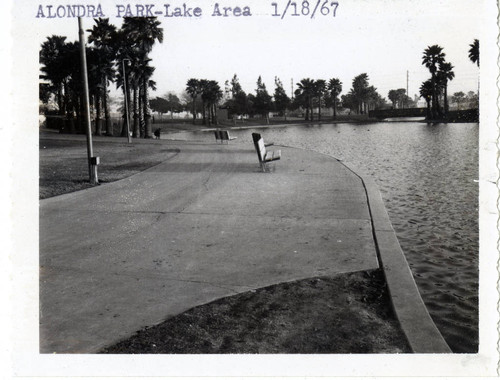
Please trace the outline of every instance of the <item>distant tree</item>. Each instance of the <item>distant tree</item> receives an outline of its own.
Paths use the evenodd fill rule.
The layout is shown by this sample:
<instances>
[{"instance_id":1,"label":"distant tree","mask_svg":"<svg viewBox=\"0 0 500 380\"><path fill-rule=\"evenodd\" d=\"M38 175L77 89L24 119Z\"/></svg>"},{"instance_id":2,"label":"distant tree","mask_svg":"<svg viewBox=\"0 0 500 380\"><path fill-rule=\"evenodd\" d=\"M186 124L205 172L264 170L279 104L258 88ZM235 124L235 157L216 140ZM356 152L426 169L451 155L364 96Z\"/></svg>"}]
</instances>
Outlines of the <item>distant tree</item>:
<instances>
[{"instance_id":1,"label":"distant tree","mask_svg":"<svg viewBox=\"0 0 500 380\"><path fill-rule=\"evenodd\" d=\"M369 79L368 74L364 73L355 77L352 82L352 87L347 95L342 96L343 105L360 114L366 113L369 110L373 109L386 108L386 103L384 98L380 96L375 87L369 85Z\"/></svg>"},{"instance_id":2,"label":"distant tree","mask_svg":"<svg viewBox=\"0 0 500 380\"><path fill-rule=\"evenodd\" d=\"M459 111L461 103L466 99L466 98L465 94L461 91L459 92L455 92L452 97L452 101L456 103L457 104L457 108Z\"/></svg>"},{"instance_id":3,"label":"distant tree","mask_svg":"<svg viewBox=\"0 0 500 380\"><path fill-rule=\"evenodd\" d=\"M153 71L148 67L151 60L148 55L156 42L163 43L163 30L160 26L161 24L156 17L124 17L121 32L121 39L122 45L125 45L125 49L128 47L139 50L143 58L140 67L138 67L140 74L140 83L142 95L142 103L145 133L144 138L152 138L151 115L150 115L148 91L150 87L150 76L147 75Z\"/></svg>"},{"instance_id":4,"label":"distant tree","mask_svg":"<svg viewBox=\"0 0 500 380\"><path fill-rule=\"evenodd\" d=\"M247 95L246 96L245 109L244 114L246 114L253 118L257 112L255 106L256 101L256 97L254 94L250 93Z\"/></svg>"},{"instance_id":5,"label":"distant tree","mask_svg":"<svg viewBox=\"0 0 500 380\"><path fill-rule=\"evenodd\" d=\"M449 108L447 97L447 93L448 81L452 81L455 76L453 69L453 64L446 62L444 62L439 65L439 70L437 74L437 79L439 87L443 89L444 101L444 112L446 116Z\"/></svg>"},{"instance_id":6,"label":"distant tree","mask_svg":"<svg viewBox=\"0 0 500 380\"><path fill-rule=\"evenodd\" d=\"M155 98L150 100L150 106L153 111L162 114L168 113L170 110L169 104L167 100L168 99L166 99L162 97L157 97Z\"/></svg>"},{"instance_id":7,"label":"distant tree","mask_svg":"<svg viewBox=\"0 0 500 380\"><path fill-rule=\"evenodd\" d=\"M431 80L430 79L422 83L419 90L420 96L421 97L426 101L427 107L427 118L431 118L432 116L431 109L431 105L433 93L433 84Z\"/></svg>"},{"instance_id":8,"label":"distant tree","mask_svg":"<svg viewBox=\"0 0 500 380\"><path fill-rule=\"evenodd\" d=\"M342 91L342 82L337 78L333 78L329 80L328 85L328 90L330 91L332 102L333 100L333 115L335 119L336 117L336 111L338 99L338 97Z\"/></svg>"},{"instance_id":9,"label":"distant tree","mask_svg":"<svg viewBox=\"0 0 500 380\"><path fill-rule=\"evenodd\" d=\"M269 113L272 108L272 97L268 93L265 85L262 80L261 76L259 76L257 82L257 86L254 104L255 111L265 117L267 122L269 122Z\"/></svg>"},{"instance_id":10,"label":"distant tree","mask_svg":"<svg viewBox=\"0 0 500 380\"><path fill-rule=\"evenodd\" d=\"M314 80L309 78L305 78L300 81L297 85L297 89L295 92L296 101L302 106L306 109L305 120L313 121L312 106L312 102L314 94Z\"/></svg>"},{"instance_id":11,"label":"distant tree","mask_svg":"<svg viewBox=\"0 0 500 380\"><path fill-rule=\"evenodd\" d=\"M357 113L361 114L365 113L366 104L368 100L369 96L369 79L368 74L364 73L357 76L353 79L351 91L356 103L357 109Z\"/></svg>"},{"instance_id":12,"label":"distant tree","mask_svg":"<svg viewBox=\"0 0 500 380\"><path fill-rule=\"evenodd\" d=\"M196 124L196 100L198 96L199 95L200 95L202 90L200 85L200 81L197 79L192 78L187 81L186 90L186 92L191 96L192 100L192 106L193 124Z\"/></svg>"},{"instance_id":13,"label":"distant tree","mask_svg":"<svg viewBox=\"0 0 500 380\"><path fill-rule=\"evenodd\" d=\"M437 118L441 113L438 101L438 87L437 74L439 66L444 63L445 55L443 51L443 48L437 45L433 45L425 49L422 59L422 64L430 70L431 76L431 81L433 90L432 95L432 105L431 110L432 118Z\"/></svg>"},{"instance_id":14,"label":"distant tree","mask_svg":"<svg viewBox=\"0 0 500 380\"><path fill-rule=\"evenodd\" d=\"M109 82L114 79L115 72L113 64L116 58L117 48L117 27L109 23L109 19L99 18L94 20L95 24L92 29L86 30L90 33L88 39L89 43L91 43L97 48L99 55L98 67L97 68L100 74L100 84L98 93L97 102L102 99L104 114L106 135L110 136L113 134L108 102L108 90ZM96 128L100 128L99 123L100 113L97 111Z\"/></svg>"},{"instance_id":15,"label":"distant tree","mask_svg":"<svg viewBox=\"0 0 500 380\"><path fill-rule=\"evenodd\" d=\"M52 96L52 94L50 86L48 83L39 83L39 99L44 105L48 104Z\"/></svg>"},{"instance_id":16,"label":"distant tree","mask_svg":"<svg viewBox=\"0 0 500 380\"><path fill-rule=\"evenodd\" d=\"M387 107L385 99L379 94L374 86L369 86L368 88L368 92L366 104L367 106L367 110L379 109L383 109Z\"/></svg>"},{"instance_id":17,"label":"distant tree","mask_svg":"<svg viewBox=\"0 0 500 380\"><path fill-rule=\"evenodd\" d=\"M468 46L470 46L469 53L469 58L472 62L477 64L478 68L480 66L479 57L479 40L477 39L475 39L473 43Z\"/></svg>"},{"instance_id":18,"label":"distant tree","mask_svg":"<svg viewBox=\"0 0 500 380\"><path fill-rule=\"evenodd\" d=\"M228 107L231 114L234 115L242 115L248 112L247 96L240 85L239 80L235 73L230 82L230 88L231 98L226 102L226 106Z\"/></svg>"},{"instance_id":19,"label":"distant tree","mask_svg":"<svg viewBox=\"0 0 500 380\"><path fill-rule=\"evenodd\" d=\"M167 93L162 97L158 97L150 100L150 106L152 110L161 114L165 114L170 112L172 119L173 117L173 113L177 113L182 111L183 107L181 102L178 96L172 93Z\"/></svg>"},{"instance_id":20,"label":"distant tree","mask_svg":"<svg viewBox=\"0 0 500 380\"><path fill-rule=\"evenodd\" d=\"M408 98L406 94L406 90L402 88L395 90L390 90L388 94L388 99L392 102L393 108L404 108L407 103L408 105Z\"/></svg>"},{"instance_id":21,"label":"distant tree","mask_svg":"<svg viewBox=\"0 0 500 380\"><path fill-rule=\"evenodd\" d=\"M392 89L392 90L389 91L388 96L389 99L392 103L393 108L397 108L398 102L398 95L397 91Z\"/></svg>"},{"instance_id":22,"label":"distant tree","mask_svg":"<svg viewBox=\"0 0 500 380\"><path fill-rule=\"evenodd\" d=\"M321 79L317 79L319 80L314 81L313 88L313 97L317 100L318 112L318 120L321 120L321 111L322 105L324 101L324 96L326 92L327 88L326 81Z\"/></svg>"},{"instance_id":23,"label":"distant tree","mask_svg":"<svg viewBox=\"0 0 500 380\"><path fill-rule=\"evenodd\" d=\"M202 90L201 97L203 101L204 105L204 124L208 120L208 125L214 124L218 124L217 117L217 106L218 102L222 99L223 93L220 87L216 81L212 80L201 80L200 82ZM207 116L205 116L205 111L206 109Z\"/></svg>"},{"instance_id":24,"label":"distant tree","mask_svg":"<svg viewBox=\"0 0 500 380\"><path fill-rule=\"evenodd\" d=\"M52 35L51 37L47 37L46 41L42 43L41 49L39 55L39 61L41 65L41 69L42 73L41 78L50 82L50 86L48 88L55 96L58 107L59 114L64 115L65 113L65 109L64 86L67 80L67 74L63 66L63 59L66 49L66 37L62 36Z\"/></svg>"},{"instance_id":25,"label":"distant tree","mask_svg":"<svg viewBox=\"0 0 500 380\"><path fill-rule=\"evenodd\" d=\"M466 100L468 103L469 110L470 109L478 108L479 106L479 99L478 94L472 91L469 91L466 96Z\"/></svg>"},{"instance_id":26,"label":"distant tree","mask_svg":"<svg viewBox=\"0 0 500 380\"><path fill-rule=\"evenodd\" d=\"M282 83L277 76L275 78L274 104L276 111L285 116L285 121L286 119L286 110L290 105L291 101L289 97L287 95Z\"/></svg>"},{"instance_id":27,"label":"distant tree","mask_svg":"<svg viewBox=\"0 0 500 380\"><path fill-rule=\"evenodd\" d=\"M233 99L238 93L239 93L243 92L242 88L239 82L239 77L238 79L237 74L234 74L233 78L231 80L231 91Z\"/></svg>"},{"instance_id":28,"label":"distant tree","mask_svg":"<svg viewBox=\"0 0 500 380\"><path fill-rule=\"evenodd\" d=\"M347 108L350 110L349 114L353 111L357 113L358 111L358 104L356 99L351 89L347 94L341 96L341 100L343 108Z\"/></svg>"}]
</instances>

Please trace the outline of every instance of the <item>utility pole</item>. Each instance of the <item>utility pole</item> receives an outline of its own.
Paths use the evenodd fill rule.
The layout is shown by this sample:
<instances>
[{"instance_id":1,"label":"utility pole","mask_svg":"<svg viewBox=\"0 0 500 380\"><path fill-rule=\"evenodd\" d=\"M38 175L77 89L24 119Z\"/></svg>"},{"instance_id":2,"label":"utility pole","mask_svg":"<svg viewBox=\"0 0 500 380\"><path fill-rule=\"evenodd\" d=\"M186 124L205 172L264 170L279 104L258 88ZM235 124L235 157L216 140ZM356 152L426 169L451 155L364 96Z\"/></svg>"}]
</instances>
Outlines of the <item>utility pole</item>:
<instances>
[{"instance_id":1,"label":"utility pole","mask_svg":"<svg viewBox=\"0 0 500 380\"><path fill-rule=\"evenodd\" d=\"M126 116L127 136L127 140L129 144L131 143L130 122L130 116L128 104L129 102L127 94L127 80L125 66L125 61L131 62L130 61L130 59L123 59L122 62L123 75L124 97L124 105Z\"/></svg>"},{"instance_id":2,"label":"utility pole","mask_svg":"<svg viewBox=\"0 0 500 380\"><path fill-rule=\"evenodd\" d=\"M409 108L408 105L409 89L409 72L407 69L407 77L406 94L407 98L406 100L407 108Z\"/></svg>"},{"instance_id":3,"label":"utility pole","mask_svg":"<svg viewBox=\"0 0 500 380\"><path fill-rule=\"evenodd\" d=\"M291 99L293 100L294 95L293 84L293 78L291 78Z\"/></svg>"},{"instance_id":4,"label":"utility pole","mask_svg":"<svg viewBox=\"0 0 500 380\"><path fill-rule=\"evenodd\" d=\"M86 123L87 145L89 176L90 184L98 184L97 166L99 163L99 157L93 157L92 134L90 118L90 107L88 83L87 69L84 34L82 26L82 21L81 17L78 17L80 52L82 79L84 94L85 118Z\"/></svg>"}]
</instances>

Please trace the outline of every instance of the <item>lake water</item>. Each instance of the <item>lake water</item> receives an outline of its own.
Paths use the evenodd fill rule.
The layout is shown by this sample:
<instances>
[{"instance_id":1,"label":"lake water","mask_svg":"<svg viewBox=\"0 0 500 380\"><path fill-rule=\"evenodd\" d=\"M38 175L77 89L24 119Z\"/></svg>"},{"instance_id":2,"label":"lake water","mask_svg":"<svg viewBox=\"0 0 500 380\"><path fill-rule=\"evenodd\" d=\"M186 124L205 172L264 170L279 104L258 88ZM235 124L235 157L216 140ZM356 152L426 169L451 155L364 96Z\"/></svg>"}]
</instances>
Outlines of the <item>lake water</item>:
<instances>
[{"instance_id":1,"label":"lake water","mask_svg":"<svg viewBox=\"0 0 500 380\"><path fill-rule=\"evenodd\" d=\"M478 352L478 262L479 258L478 203L478 149L479 127L477 123L428 125L420 122L387 122L368 124L317 124L259 129L244 129L231 131L231 135L239 138L232 143L247 144L253 147L251 132L256 131L262 134L265 140L276 144L308 149L320 152L350 163L372 176L378 185L390 218L424 301L435 323L454 352ZM213 132L195 132L163 136L166 138L178 138L192 140L214 141Z\"/></svg>"}]
</instances>

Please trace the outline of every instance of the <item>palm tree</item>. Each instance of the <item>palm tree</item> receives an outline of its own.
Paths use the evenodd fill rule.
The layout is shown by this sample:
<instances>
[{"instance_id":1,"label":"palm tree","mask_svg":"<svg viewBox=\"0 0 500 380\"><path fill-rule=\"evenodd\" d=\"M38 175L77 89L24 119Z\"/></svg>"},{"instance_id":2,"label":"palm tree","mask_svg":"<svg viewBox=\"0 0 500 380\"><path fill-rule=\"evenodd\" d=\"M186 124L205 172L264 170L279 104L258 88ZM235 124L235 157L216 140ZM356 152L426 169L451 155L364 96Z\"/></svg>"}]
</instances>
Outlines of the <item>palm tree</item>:
<instances>
[{"instance_id":1,"label":"palm tree","mask_svg":"<svg viewBox=\"0 0 500 380\"><path fill-rule=\"evenodd\" d=\"M150 79L156 69L150 65L151 59L145 59L143 58L138 60L139 63L133 73L135 80L138 85L135 86L139 88L139 97L140 101L138 105L139 111L140 132L140 136L146 138L151 138L152 128L150 122L150 118L149 95L148 97L149 88L154 89L155 87L155 82Z\"/></svg>"},{"instance_id":2,"label":"palm tree","mask_svg":"<svg viewBox=\"0 0 500 380\"><path fill-rule=\"evenodd\" d=\"M318 120L321 120L321 111L322 103L325 91L326 91L326 81L322 79L319 79L314 82L313 90L313 94L318 100Z\"/></svg>"},{"instance_id":3,"label":"palm tree","mask_svg":"<svg viewBox=\"0 0 500 380\"><path fill-rule=\"evenodd\" d=\"M369 77L367 73L362 73L354 78L352 82L352 87L351 92L356 103L358 109L358 113L363 114L366 110L368 106L368 102L371 94L370 91L369 81Z\"/></svg>"},{"instance_id":4,"label":"palm tree","mask_svg":"<svg viewBox=\"0 0 500 380\"><path fill-rule=\"evenodd\" d=\"M454 101L457 105L457 109L460 110L460 103L466 98L465 94L461 91L459 92L455 92L452 97L452 101Z\"/></svg>"},{"instance_id":5,"label":"palm tree","mask_svg":"<svg viewBox=\"0 0 500 380\"><path fill-rule=\"evenodd\" d=\"M201 93L200 82L198 79L190 78L187 82L186 92L190 95L192 99L192 104L193 124L196 124L196 100L197 96Z\"/></svg>"},{"instance_id":6,"label":"palm tree","mask_svg":"<svg viewBox=\"0 0 500 380\"><path fill-rule=\"evenodd\" d=\"M453 69L453 65L448 62L444 62L439 65L439 70L437 74L437 79L440 84L443 88L444 92L444 110L445 116L449 109L447 95L447 89L448 81L452 81L455 76Z\"/></svg>"},{"instance_id":7,"label":"palm tree","mask_svg":"<svg viewBox=\"0 0 500 380\"><path fill-rule=\"evenodd\" d=\"M312 100L314 91L314 80L309 78L305 78L295 85L297 85L297 89L295 92L296 97L303 98L303 105L305 106L306 110L305 120L313 120Z\"/></svg>"},{"instance_id":8,"label":"palm tree","mask_svg":"<svg viewBox=\"0 0 500 380\"><path fill-rule=\"evenodd\" d=\"M475 39L473 43L468 46L470 46L469 53L469 58L472 62L477 64L478 68L480 66L479 59L479 40L477 39Z\"/></svg>"},{"instance_id":9,"label":"palm tree","mask_svg":"<svg viewBox=\"0 0 500 380\"><path fill-rule=\"evenodd\" d=\"M205 125L207 120L206 115L206 111L209 95L209 85L208 83L209 81L205 79L201 79L200 81L199 79L199 87L201 92L202 106L202 121L203 125Z\"/></svg>"},{"instance_id":10,"label":"palm tree","mask_svg":"<svg viewBox=\"0 0 500 380\"><path fill-rule=\"evenodd\" d=\"M98 69L100 70L102 76L101 79L101 84L103 92L102 97L105 120L106 134L109 136L113 135L108 103L108 89L109 81L114 79L114 75L113 62L116 57L117 27L109 23L109 19L98 18L93 20L96 22L92 29L86 30L90 33L88 39L98 50L100 56Z\"/></svg>"},{"instance_id":11,"label":"palm tree","mask_svg":"<svg viewBox=\"0 0 500 380\"><path fill-rule=\"evenodd\" d=\"M63 68L63 56L65 49L66 42L66 37L62 36L52 35L42 44L39 56L39 61L42 66L41 70L44 74L40 77L51 82L50 89L55 95L59 110L60 115L65 115L65 104L63 94L63 86L65 79L65 74Z\"/></svg>"},{"instance_id":12,"label":"palm tree","mask_svg":"<svg viewBox=\"0 0 500 380\"><path fill-rule=\"evenodd\" d=\"M433 45L428 47L424 52L422 59L422 64L426 66L429 70L431 74L431 82L433 87L432 98L432 108L431 110L433 119L436 118L440 112L439 108L437 88L437 80L436 76L438 69L438 67L444 63L445 54L443 52L443 48L437 45Z\"/></svg>"},{"instance_id":13,"label":"palm tree","mask_svg":"<svg viewBox=\"0 0 500 380\"><path fill-rule=\"evenodd\" d=\"M336 111L337 99L340 94L342 91L342 83L339 79L335 78L331 78L333 79L330 79L328 85L328 89L331 93L331 96L333 100L333 104L334 120L336 117Z\"/></svg>"},{"instance_id":14,"label":"palm tree","mask_svg":"<svg viewBox=\"0 0 500 380\"><path fill-rule=\"evenodd\" d=\"M63 102L66 113L67 122L70 133L79 132L83 132L83 117L84 113L83 90L81 78L80 53L79 42L72 42L64 45L60 59L60 75L63 79L64 98ZM94 84L89 75L89 88L93 88ZM76 114L77 121L76 127L73 118ZM91 63L90 56L88 63Z\"/></svg>"},{"instance_id":15,"label":"palm tree","mask_svg":"<svg viewBox=\"0 0 500 380\"><path fill-rule=\"evenodd\" d=\"M139 57L139 51L130 46L126 42L126 36L124 36L123 30L120 30L117 35L117 44L119 47L117 54L116 64L117 68L116 75L116 88L122 88L124 95L123 118L123 122L120 135L122 137L127 137L127 131L125 127L127 118L126 111L127 109L129 114L133 110L134 124L133 130L134 132L134 137L139 137L139 124L138 91L139 91L136 71L141 62L141 57ZM130 93L134 92L134 103L133 107L130 107L131 99ZM127 106L125 106L125 98L127 101Z\"/></svg>"},{"instance_id":16,"label":"palm tree","mask_svg":"<svg viewBox=\"0 0 500 380\"><path fill-rule=\"evenodd\" d=\"M163 29L159 27L161 24L156 17L125 17L122 27L123 34L131 44L131 46L139 50L144 53L144 65L147 65L146 61L149 60L148 55L157 40L161 44L163 41ZM141 85L142 89L142 104L144 112L145 128L145 138L152 138L151 115L148 96L149 78L145 75L141 75L142 81Z\"/></svg>"},{"instance_id":17,"label":"palm tree","mask_svg":"<svg viewBox=\"0 0 500 380\"><path fill-rule=\"evenodd\" d=\"M431 118L431 102L433 94L433 89L434 87L431 80L430 79L422 83L419 90L420 94L420 97L424 98L427 104L427 119Z\"/></svg>"},{"instance_id":18,"label":"palm tree","mask_svg":"<svg viewBox=\"0 0 500 380\"><path fill-rule=\"evenodd\" d=\"M218 124L217 119L216 111L217 107L217 103L222 99L223 93L218 83L212 80L207 81L203 90L202 97L207 105L208 111L208 118L209 126L211 123Z\"/></svg>"}]
</instances>

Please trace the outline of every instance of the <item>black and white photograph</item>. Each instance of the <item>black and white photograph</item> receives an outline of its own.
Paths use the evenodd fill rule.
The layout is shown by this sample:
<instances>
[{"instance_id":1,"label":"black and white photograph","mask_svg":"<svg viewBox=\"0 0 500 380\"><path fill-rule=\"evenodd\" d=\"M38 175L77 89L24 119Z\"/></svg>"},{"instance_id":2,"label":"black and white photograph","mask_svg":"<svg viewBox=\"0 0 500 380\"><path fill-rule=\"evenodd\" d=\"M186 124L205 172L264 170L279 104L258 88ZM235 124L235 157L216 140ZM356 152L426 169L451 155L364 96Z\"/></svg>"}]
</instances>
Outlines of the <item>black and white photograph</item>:
<instances>
[{"instance_id":1,"label":"black and white photograph","mask_svg":"<svg viewBox=\"0 0 500 380\"><path fill-rule=\"evenodd\" d=\"M281 0L213 1L101 0L96 1L28 0L10 4L11 124L4 140L7 169L8 254L12 373L15 377L303 377L480 377L498 375L498 87L498 5L496 1L438 0Z\"/></svg>"}]
</instances>

